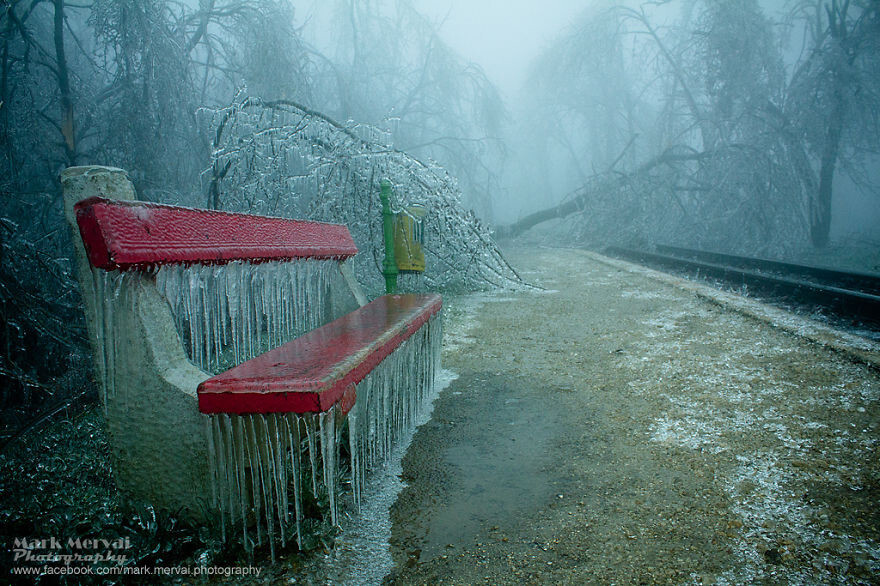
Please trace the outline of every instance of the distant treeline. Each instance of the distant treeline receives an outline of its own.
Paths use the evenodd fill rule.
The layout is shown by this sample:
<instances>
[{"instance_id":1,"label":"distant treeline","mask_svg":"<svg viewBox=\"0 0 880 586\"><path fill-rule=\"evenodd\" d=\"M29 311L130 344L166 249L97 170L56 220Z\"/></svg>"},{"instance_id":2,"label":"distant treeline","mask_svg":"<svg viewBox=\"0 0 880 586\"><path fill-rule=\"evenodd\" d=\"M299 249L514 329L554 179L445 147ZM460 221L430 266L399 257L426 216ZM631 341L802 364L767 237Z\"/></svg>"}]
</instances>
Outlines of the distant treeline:
<instances>
[{"instance_id":1,"label":"distant treeline","mask_svg":"<svg viewBox=\"0 0 880 586\"><path fill-rule=\"evenodd\" d=\"M880 3L876 0L807 0L779 3L780 13L767 14L758 0L701 0L686 2L643 3L635 9L608 2L604 8L591 7L533 63L522 133L532 138L528 152L534 165L521 176L526 193L569 192L567 198L504 229L510 235L550 218L567 216L572 238L591 245L669 242L754 254L777 255L811 246L823 248L830 240L832 203L842 185L880 199Z\"/></svg>"}]
</instances>

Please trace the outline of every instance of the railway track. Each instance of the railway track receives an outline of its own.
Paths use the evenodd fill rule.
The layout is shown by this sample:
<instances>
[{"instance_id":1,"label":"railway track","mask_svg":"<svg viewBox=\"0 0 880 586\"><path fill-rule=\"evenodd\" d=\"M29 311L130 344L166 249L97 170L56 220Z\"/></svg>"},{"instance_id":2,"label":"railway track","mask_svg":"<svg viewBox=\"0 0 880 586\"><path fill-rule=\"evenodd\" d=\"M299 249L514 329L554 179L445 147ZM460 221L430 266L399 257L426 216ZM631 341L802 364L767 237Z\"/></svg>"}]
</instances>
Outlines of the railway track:
<instances>
[{"instance_id":1,"label":"railway track","mask_svg":"<svg viewBox=\"0 0 880 586\"><path fill-rule=\"evenodd\" d=\"M670 272L718 281L733 289L744 290L763 299L793 308L819 313L830 318L845 321L845 325L880 331L880 276L863 273L854 273L769 260L701 251L661 245L653 252L617 247L606 248L606 254Z\"/></svg>"}]
</instances>

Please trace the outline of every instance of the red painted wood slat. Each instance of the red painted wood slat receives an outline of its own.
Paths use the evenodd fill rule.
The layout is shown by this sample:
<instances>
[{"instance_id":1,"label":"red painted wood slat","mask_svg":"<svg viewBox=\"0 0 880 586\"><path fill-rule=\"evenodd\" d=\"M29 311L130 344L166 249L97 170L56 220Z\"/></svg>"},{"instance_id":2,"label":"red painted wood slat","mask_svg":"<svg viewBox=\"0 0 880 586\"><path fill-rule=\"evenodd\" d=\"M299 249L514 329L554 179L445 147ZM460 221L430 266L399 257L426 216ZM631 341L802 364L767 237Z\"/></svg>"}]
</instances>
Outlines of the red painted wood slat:
<instances>
[{"instance_id":1,"label":"red painted wood slat","mask_svg":"<svg viewBox=\"0 0 880 586\"><path fill-rule=\"evenodd\" d=\"M357 249L346 226L342 225L188 208L143 202L116 201L95 197L78 202L75 207L78 225L92 266L108 270L140 268L169 263L201 263L220 264L238 260L257 262L298 258L342 259L355 255Z\"/></svg>"},{"instance_id":2,"label":"red painted wood slat","mask_svg":"<svg viewBox=\"0 0 880 586\"><path fill-rule=\"evenodd\" d=\"M279 347L204 381L198 388L199 410L204 413L217 413L324 412L340 399L349 388L362 380L370 371L441 309L443 300L438 294L421 295L385 295L353 312Z\"/></svg>"}]
</instances>

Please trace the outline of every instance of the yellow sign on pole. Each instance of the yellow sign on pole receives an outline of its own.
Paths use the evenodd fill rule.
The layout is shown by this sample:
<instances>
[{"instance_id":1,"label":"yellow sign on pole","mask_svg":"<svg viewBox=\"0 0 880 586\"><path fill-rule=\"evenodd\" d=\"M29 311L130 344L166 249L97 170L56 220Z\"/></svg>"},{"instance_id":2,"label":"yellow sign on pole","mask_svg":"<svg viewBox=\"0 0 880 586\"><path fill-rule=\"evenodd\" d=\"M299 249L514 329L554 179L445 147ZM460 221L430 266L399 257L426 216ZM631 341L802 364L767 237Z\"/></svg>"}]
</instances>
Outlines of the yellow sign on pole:
<instances>
[{"instance_id":1,"label":"yellow sign on pole","mask_svg":"<svg viewBox=\"0 0 880 586\"><path fill-rule=\"evenodd\" d=\"M394 222L394 250L397 267L400 272L425 272L425 258L423 249L424 241L424 218L426 214L426 209L419 205L408 206L405 211L395 215Z\"/></svg>"}]
</instances>

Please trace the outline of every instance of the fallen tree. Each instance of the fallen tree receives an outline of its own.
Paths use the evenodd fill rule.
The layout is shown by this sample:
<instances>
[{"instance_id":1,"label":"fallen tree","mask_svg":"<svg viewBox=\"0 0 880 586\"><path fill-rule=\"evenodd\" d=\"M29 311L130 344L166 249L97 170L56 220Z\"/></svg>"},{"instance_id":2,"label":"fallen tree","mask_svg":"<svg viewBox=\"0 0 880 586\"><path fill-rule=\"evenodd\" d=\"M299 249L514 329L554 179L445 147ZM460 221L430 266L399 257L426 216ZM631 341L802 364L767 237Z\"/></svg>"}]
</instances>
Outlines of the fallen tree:
<instances>
[{"instance_id":1,"label":"fallen tree","mask_svg":"<svg viewBox=\"0 0 880 586\"><path fill-rule=\"evenodd\" d=\"M642 164L634 170L627 172L615 171L614 168L624 154L619 156L607 171L592 175L585 184L567 195L561 203L530 214L511 224L498 227L495 232L496 238L515 238L531 228L546 221L564 218L576 213L584 213L590 204L601 197L618 191L625 186L631 186L634 182L644 179L652 170L665 165L677 175L681 173L680 164L701 161L713 156L712 152L698 152L686 147L678 146L668 148L661 154Z\"/></svg>"}]
</instances>

